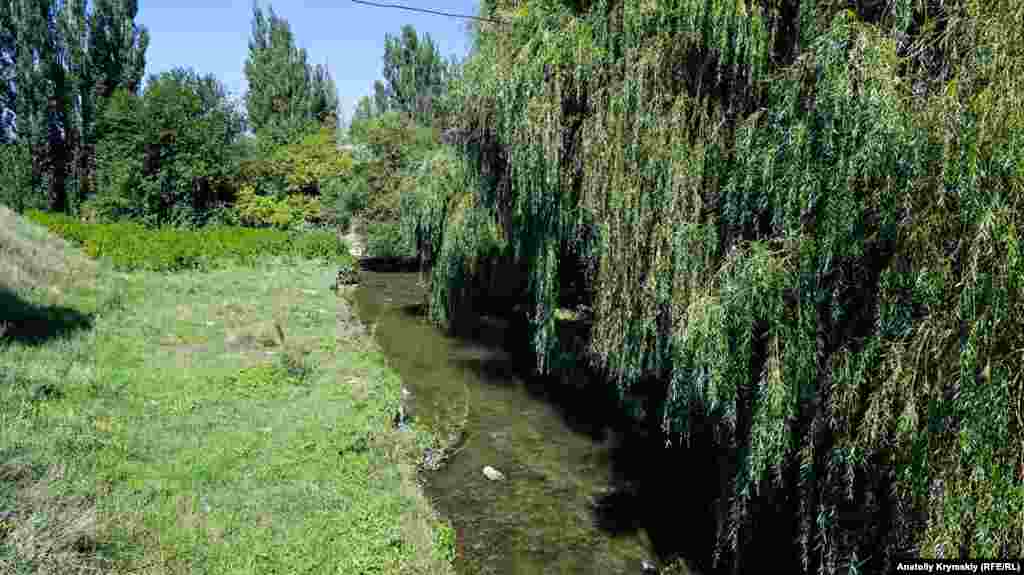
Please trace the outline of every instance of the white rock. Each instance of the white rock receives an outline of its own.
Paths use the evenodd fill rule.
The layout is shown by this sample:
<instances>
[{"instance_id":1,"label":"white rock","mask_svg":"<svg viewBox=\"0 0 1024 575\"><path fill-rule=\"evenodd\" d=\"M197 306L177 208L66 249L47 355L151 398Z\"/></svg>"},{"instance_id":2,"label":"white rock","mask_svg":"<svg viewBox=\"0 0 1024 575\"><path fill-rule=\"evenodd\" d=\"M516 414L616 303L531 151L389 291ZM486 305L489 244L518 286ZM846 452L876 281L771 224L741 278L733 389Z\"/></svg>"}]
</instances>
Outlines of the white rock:
<instances>
[{"instance_id":1,"label":"white rock","mask_svg":"<svg viewBox=\"0 0 1024 575\"><path fill-rule=\"evenodd\" d=\"M482 471L485 476L489 479L493 481L503 480L505 477L501 472L494 468L490 466L485 466Z\"/></svg>"}]
</instances>

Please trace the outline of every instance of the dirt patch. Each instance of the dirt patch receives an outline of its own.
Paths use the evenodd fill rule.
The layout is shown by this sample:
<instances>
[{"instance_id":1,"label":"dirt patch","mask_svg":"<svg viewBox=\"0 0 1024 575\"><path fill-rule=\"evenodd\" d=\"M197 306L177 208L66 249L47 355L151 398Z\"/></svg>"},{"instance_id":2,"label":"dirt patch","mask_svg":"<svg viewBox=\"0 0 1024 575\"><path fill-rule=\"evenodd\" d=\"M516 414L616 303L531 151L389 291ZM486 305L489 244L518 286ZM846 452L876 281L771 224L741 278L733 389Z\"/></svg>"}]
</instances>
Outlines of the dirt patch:
<instances>
[{"instance_id":1,"label":"dirt patch","mask_svg":"<svg viewBox=\"0 0 1024 575\"><path fill-rule=\"evenodd\" d=\"M283 330L276 321L262 321L234 327L226 327L225 345L228 350L234 352L253 350L264 350L284 345Z\"/></svg>"}]
</instances>

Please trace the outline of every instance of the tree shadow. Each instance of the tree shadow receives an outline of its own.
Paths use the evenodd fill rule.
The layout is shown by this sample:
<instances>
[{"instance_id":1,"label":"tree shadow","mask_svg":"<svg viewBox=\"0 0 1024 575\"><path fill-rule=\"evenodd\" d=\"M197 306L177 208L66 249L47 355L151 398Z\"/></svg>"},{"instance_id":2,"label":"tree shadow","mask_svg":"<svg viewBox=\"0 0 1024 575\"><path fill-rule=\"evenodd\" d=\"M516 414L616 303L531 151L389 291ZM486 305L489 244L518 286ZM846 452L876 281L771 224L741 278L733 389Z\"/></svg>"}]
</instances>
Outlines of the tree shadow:
<instances>
[{"instance_id":1,"label":"tree shadow","mask_svg":"<svg viewBox=\"0 0 1024 575\"><path fill-rule=\"evenodd\" d=\"M36 346L44 344L51 340L69 335L80 330L90 329L93 324L93 317L70 307L41 305L27 301L14 292L4 287L0 286L0 330L0 342L15 342L27 345Z\"/></svg>"},{"instance_id":2,"label":"tree shadow","mask_svg":"<svg viewBox=\"0 0 1024 575\"><path fill-rule=\"evenodd\" d=\"M502 323L468 313L462 318L454 336L465 344L504 350L505 354L457 359L453 362L479 375L482 382L496 386L519 385L534 399L554 407L569 430L598 442L612 441L607 453L608 485L587 496L592 521L599 530L613 537L635 534L642 529L648 534L655 556L666 562L680 556L701 573L715 573L710 557L715 546L717 505L723 482L727 482L735 466L729 450L715 446L711 421L694 421L694 436L690 447L676 446L667 449L660 423L648 415L643 421L628 415L611 383L599 374L581 364L571 370L546 376L532 374L533 358L526 347L526 330L514 321ZM409 308L408 312L413 314L422 310ZM681 470L678 461L686 461ZM688 534L680 538L680 529Z\"/></svg>"}]
</instances>

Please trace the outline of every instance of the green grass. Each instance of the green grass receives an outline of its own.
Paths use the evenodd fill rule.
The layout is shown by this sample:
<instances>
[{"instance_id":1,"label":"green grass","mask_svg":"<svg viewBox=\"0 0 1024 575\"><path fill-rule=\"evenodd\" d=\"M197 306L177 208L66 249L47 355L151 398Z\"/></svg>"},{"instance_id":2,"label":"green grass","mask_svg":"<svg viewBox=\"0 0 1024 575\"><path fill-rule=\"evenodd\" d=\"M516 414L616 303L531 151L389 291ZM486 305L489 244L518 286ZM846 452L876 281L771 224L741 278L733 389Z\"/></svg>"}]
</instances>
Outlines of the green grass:
<instances>
[{"instance_id":1,"label":"green grass","mask_svg":"<svg viewBox=\"0 0 1024 575\"><path fill-rule=\"evenodd\" d=\"M0 207L0 260L10 269L21 269L19 285L0 286L5 298L0 340L0 513L0 573L341 573L345 574L450 573L449 548L440 523L415 483L414 461L428 437L392 431L391 417L398 405L400 382L366 332L342 320L348 301L328 289L336 269L320 262L267 260L204 272L120 272L96 264ZM28 248L50 242L47 260Z\"/></svg>"}]
</instances>

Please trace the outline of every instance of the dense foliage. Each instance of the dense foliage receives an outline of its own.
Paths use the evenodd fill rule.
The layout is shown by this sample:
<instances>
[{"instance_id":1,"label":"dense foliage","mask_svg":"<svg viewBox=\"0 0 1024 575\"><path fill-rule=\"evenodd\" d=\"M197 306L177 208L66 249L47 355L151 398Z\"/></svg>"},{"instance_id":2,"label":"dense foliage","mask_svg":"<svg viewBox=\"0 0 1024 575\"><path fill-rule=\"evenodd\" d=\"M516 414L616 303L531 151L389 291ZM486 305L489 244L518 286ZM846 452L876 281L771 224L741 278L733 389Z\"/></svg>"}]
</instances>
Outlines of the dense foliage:
<instances>
[{"instance_id":1,"label":"dense foliage","mask_svg":"<svg viewBox=\"0 0 1024 575\"><path fill-rule=\"evenodd\" d=\"M150 78L141 96L135 96L125 91L115 93L101 115L98 125L103 136L97 146L97 195L89 200L86 211L102 219L132 218L149 224L160 225L167 223L201 225L210 217L215 206L226 204L231 195L234 176L232 148L243 129L243 116L228 99L222 85L212 76L199 76L188 69L176 69Z\"/></svg>"},{"instance_id":2,"label":"dense foliage","mask_svg":"<svg viewBox=\"0 0 1024 575\"><path fill-rule=\"evenodd\" d=\"M357 217L363 224L367 237L367 246L371 254L382 256L413 256L410 246L404 240L399 229L402 195L412 189L416 174L424 158L441 146L437 129L415 123L409 115L396 112L389 112L361 120L354 120L348 133L357 152L353 163L352 176L340 184L335 196L339 222L345 223Z\"/></svg>"},{"instance_id":3,"label":"dense foliage","mask_svg":"<svg viewBox=\"0 0 1024 575\"><path fill-rule=\"evenodd\" d=\"M148 38L146 30L134 22L138 6L134 0L57 1L53 0L1 0L0 5L0 146L6 180L1 199L17 208L45 204L49 209L61 211L76 207L92 192L95 147L99 136L95 123L109 98L120 88L135 93L142 79Z\"/></svg>"},{"instance_id":4,"label":"dense foliage","mask_svg":"<svg viewBox=\"0 0 1024 575\"><path fill-rule=\"evenodd\" d=\"M371 255L411 257L415 252L401 228L402 212L401 197L411 191L422 162L442 146L442 130L449 126L453 116L453 102L449 89L450 82L459 77L460 65L456 60L445 61L430 34L419 35L411 25L405 25L397 36L386 35L383 59L383 78L374 82L372 96L363 97L358 101L348 133L348 138L358 157L354 164L353 177L338 185L332 196L335 200L337 220L344 228L358 220L367 238L367 249Z\"/></svg>"},{"instance_id":5,"label":"dense foliage","mask_svg":"<svg viewBox=\"0 0 1024 575\"><path fill-rule=\"evenodd\" d=\"M67 215L30 210L26 216L66 239L82 246L87 254L92 257L109 259L115 267L125 270L143 269L170 272L188 269L209 269L225 263L250 263L264 256L287 256L324 260L342 265L351 260L347 247L333 233L322 231L291 233L275 230L262 230L225 226L209 226L199 230L191 230L171 228L150 229L133 222L103 223L86 223Z\"/></svg>"},{"instance_id":6,"label":"dense foliage","mask_svg":"<svg viewBox=\"0 0 1024 575\"><path fill-rule=\"evenodd\" d=\"M801 2L507 0L482 2L481 13L510 22L504 27L482 22L456 91L467 166L439 157L426 169L435 172L406 195L406 230L433 269L432 314L441 321L479 292L467 288L494 257L514 257L528 272L527 296L538 372L558 369L557 308L573 304L591 318L588 359L628 397L644 397L640 410L681 446L680 459L706 449L722 453L724 483L716 481L712 563L735 572L754 571L761 557L779 563L780 542L804 573L884 572L899 553L943 557L1024 555L1024 299L1019 245L1024 195L1024 6L1007 0L939 2ZM583 285L570 299L567 284ZM775 543L763 557L754 549Z\"/></svg>"},{"instance_id":7,"label":"dense foliage","mask_svg":"<svg viewBox=\"0 0 1024 575\"><path fill-rule=\"evenodd\" d=\"M305 224L316 225L337 225L335 206L338 185L351 177L353 161L349 151L339 149L335 128L323 125L318 130L310 130L299 136L293 142L269 148L251 147L241 155L238 177L235 182L238 186L234 210L241 223L258 227L269 226L287 228Z\"/></svg>"},{"instance_id":8,"label":"dense foliage","mask_svg":"<svg viewBox=\"0 0 1024 575\"><path fill-rule=\"evenodd\" d=\"M324 66L309 66L285 19L255 7L249 58L245 66L249 87L244 111L215 78L179 68L150 77L139 92L148 35L132 23L138 8L134 2L26 2L0 1L0 155L0 200L19 210L45 207L53 211L78 214L94 221L132 220L153 227L167 224L192 227L219 223L288 229L333 224L334 206L322 207L321 188L334 189L349 173L351 158L337 147L337 91Z\"/></svg>"}]
</instances>

